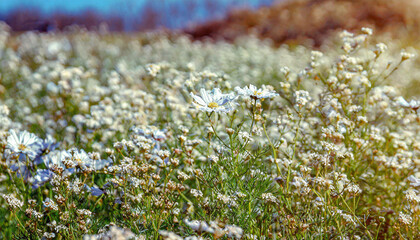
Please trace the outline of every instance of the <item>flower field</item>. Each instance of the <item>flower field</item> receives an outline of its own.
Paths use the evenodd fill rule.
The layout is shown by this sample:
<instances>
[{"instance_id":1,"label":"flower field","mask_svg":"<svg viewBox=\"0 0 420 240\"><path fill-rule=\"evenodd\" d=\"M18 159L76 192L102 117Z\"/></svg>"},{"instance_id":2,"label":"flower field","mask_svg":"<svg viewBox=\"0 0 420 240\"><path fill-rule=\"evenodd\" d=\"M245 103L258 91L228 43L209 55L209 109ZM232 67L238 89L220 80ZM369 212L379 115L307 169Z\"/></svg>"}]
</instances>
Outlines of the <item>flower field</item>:
<instances>
[{"instance_id":1,"label":"flower field","mask_svg":"<svg viewBox=\"0 0 420 240\"><path fill-rule=\"evenodd\" d=\"M136 35L90 32L77 28L65 33L35 33L11 34L6 24L0 26L0 238L5 239L348 239L420 239L420 101L419 64L416 60L418 53L414 47L403 49L391 40L384 44L372 35L372 29L364 28L355 33L345 31L336 36L336 44L316 50L300 46L272 47L270 42L244 37L233 43L193 41L182 35L171 36L155 33Z\"/></svg>"}]
</instances>

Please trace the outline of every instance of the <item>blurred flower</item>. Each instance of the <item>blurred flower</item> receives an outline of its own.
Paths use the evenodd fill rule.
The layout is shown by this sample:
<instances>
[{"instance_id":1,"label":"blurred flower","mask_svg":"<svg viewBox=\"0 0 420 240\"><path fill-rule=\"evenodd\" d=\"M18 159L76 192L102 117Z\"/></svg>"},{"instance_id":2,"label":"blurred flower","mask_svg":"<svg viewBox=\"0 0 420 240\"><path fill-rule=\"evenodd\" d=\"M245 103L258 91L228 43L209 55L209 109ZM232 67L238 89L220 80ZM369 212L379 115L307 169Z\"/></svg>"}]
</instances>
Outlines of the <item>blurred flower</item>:
<instances>
[{"instance_id":1,"label":"blurred flower","mask_svg":"<svg viewBox=\"0 0 420 240\"><path fill-rule=\"evenodd\" d=\"M42 145L42 149L45 153L46 150L47 152L54 151L59 145L59 144L51 135L47 135L47 138L43 140Z\"/></svg>"},{"instance_id":2,"label":"blurred flower","mask_svg":"<svg viewBox=\"0 0 420 240\"><path fill-rule=\"evenodd\" d=\"M257 89L255 85L250 84L249 87L247 86L243 88L237 87L235 87L235 89L238 93L239 94L244 96L248 96L252 98L257 99L271 98L277 96L278 94L273 91L271 91L267 89L261 89L263 88Z\"/></svg>"},{"instance_id":3,"label":"blurred flower","mask_svg":"<svg viewBox=\"0 0 420 240\"><path fill-rule=\"evenodd\" d=\"M158 141L162 141L166 139L166 130L161 130L154 127L146 127L142 126L138 127L137 126L133 126L131 129L134 133L145 137L151 139Z\"/></svg>"},{"instance_id":4,"label":"blurred flower","mask_svg":"<svg viewBox=\"0 0 420 240\"><path fill-rule=\"evenodd\" d=\"M91 186L90 191L93 196L101 196L103 194L105 194L103 193L105 192L100 189L96 187L92 187Z\"/></svg>"},{"instance_id":5,"label":"blurred flower","mask_svg":"<svg viewBox=\"0 0 420 240\"><path fill-rule=\"evenodd\" d=\"M109 160L95 160L91 159L87 153L82 149L72 149L71 152L72 152L72 156L71 158L73 162L74 167L78 167L83 170L90 168L90 169L95 170L99 170L110 164L112 161L108 159Z\"/></svg>"},{"instance_id":6,"label":"blurred flower","mask_svg":"<svg viewBox=\"0 0 420 240\"><path fill-rule=\"evenodd\" d=\"M35 189L41 186L46 182L50 180L54 175L55 174L51 171L47 169L39 169L36 171L36 175L34 176L32 180L33 182L33 188Z\"/></svg>"},{"instance_id":7,"label":"blurred flower","mask_svg":"<svg viewBox=\"0 0 420 240\"><path fill-rule=\"evenodd\" d=\"M47 135L47 138L42 140L40 152L43 153L48 153L55 150L59 145L59 144L51 135ZM43 157L42 154L36 157L34 161L35 164L39 164L43 162L44 155Z\"/></svg>"},{"instance_id":8,"label":"blurred flower","mask_svg":"<svg viewBox=\"0 0 420 240\"><path fill-rule=\"evenodd\" d=\"M214 229L208 225L205 221L193 220L191 221L187 219L184 219L184 223L188 226L195 231L200 233L203 232L214 233Z\"/></svg>"},{"instance_id":9,"label":"blurred flower","mask_svg":"<svg viewBox=\"0 0 420 240\"><path fill-rule=\"evenodd\" d=\"M409 184L414 187L419 187L420 185L420 178L418 178L413 175L410 176L406 179L408 180L412 183Z\"/></svg>"},{"instance_id":10,"label":"blurred flower","mask_svg":"<svg viewBox=\"0 0 420 240\"><path fill-rule=\"evenodd\" d=\"M108 231L106 231L96 235L84 235L83 240L97 240L116 239L120 240L137 239L143 239L142 237L138 237L128 229L124 229L116 226L111 226Z\"/></svg>"},{"instance_id":11,"label":"blurred flower","mask_svg":"<svg viewBox=\"0 0 420 240\"><path fill-rule=\"evenodd\" d=\"M396 99L397 104L403 107L410 108L416 111L416 110L420 108L420 101L416 100L412 100L409 102L408 102L401 96Z\"/></svg>"},{"instance_id":12,"label":"blurred flower","mask_svg":"<svg viewBox=\"0 0 420 240\"><path fill-rule=\"evenodd\" d=\"M233 225L226 225L224 229L224 230L229 238L236 239L241 239L243 234L243 229L237 226Z\"/></svg>"}]
</instances>

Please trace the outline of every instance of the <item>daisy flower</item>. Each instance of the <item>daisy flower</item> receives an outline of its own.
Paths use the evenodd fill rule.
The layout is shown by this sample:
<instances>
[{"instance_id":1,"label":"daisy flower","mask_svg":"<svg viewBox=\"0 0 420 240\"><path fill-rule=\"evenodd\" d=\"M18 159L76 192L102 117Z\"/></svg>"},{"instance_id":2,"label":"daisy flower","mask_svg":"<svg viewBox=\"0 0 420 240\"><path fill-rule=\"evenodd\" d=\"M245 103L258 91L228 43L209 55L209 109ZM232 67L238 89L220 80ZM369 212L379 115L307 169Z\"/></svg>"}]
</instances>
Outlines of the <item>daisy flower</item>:
<instances>
[{"instance_id":1,"label":"daisy flower","mask_svg":"<svg viewBox=\"0 0 420 240\"><path fill-rule=\"evenodd\" d=\"M20 154L27 155L30 159L34 160L37 156L37 155L41 153L42 145L43 141L34 134L30 133L26 131L21 131L17 133L12 129L11 131L10 129L10 134L7 139L7 145L6 147L11 150L14 154Z\"/></svg>"},{"instance_id":2,"label":"daisy flower","mask_svg":"<svg viewBox=\"0 0 420 240\"><path fill-rule=\"evenodd\" d=\"M201 96L196 95L192 93L189 94L193 97L194 101L195 100L194 104L198 106L200 110L210 112L222 112L226 113L231 111L233 108L234 101L236 97L233 93L229 94L222 94L219 88L216 88L211 91L207 91L203 88L200 89Z\"/></svg>"},{"instance_id":3,"label":"daisy flower","mask_svg":"<svg viewBox=\"0 0 420 240\"><path fill-rule=\"evenodd\" d=\"M249 87L247 86L243 88L237 87L235 87L235 89L238 93L239 94L244 96L248 96L254 99L259 99L270 98L274 97L278 95L276 92L268 90L269 89L261 88L257 89L257 87L251 84L250 83Z\"/></svg>"}]
</instances>

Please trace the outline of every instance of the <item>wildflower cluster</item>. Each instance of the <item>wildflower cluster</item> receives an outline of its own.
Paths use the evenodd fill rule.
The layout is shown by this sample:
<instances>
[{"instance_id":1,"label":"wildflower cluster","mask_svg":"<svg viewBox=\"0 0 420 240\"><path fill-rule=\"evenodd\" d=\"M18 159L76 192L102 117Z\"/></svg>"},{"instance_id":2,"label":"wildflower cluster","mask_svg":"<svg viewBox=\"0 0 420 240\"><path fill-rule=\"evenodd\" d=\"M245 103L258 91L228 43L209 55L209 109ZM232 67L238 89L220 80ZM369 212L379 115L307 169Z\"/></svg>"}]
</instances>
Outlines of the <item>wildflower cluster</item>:
<instances>
[{"instance_id":1,"label":"wildflower cluster","mask_svg":"<svg viewBox=\"0 0 420 240\"><path fill-rule=\"evenodd\" d=\"M5 25L0 25L0 35L6 39L1 42L0 93L0 216L6 221L0 221L1 237L57 239L227 239L319 238L348 239L359 238L380 239L403 237L412 240L419 236L420 214L420 174L420 120L419 101L404 92L412 82L406 66L412 67L414 55L408 50L397 56L393 47L369 43L370 29L363 29L359 35L347 32L342 33L343 47L323 52L312 51L303 47L274 49L267 43L249 38L234 44L192 42L181 36L173 38L151 34L142 37L101 35L78 28L67 34L47 34L27 33L11 37Z\"/></svg>"}]
</instances>

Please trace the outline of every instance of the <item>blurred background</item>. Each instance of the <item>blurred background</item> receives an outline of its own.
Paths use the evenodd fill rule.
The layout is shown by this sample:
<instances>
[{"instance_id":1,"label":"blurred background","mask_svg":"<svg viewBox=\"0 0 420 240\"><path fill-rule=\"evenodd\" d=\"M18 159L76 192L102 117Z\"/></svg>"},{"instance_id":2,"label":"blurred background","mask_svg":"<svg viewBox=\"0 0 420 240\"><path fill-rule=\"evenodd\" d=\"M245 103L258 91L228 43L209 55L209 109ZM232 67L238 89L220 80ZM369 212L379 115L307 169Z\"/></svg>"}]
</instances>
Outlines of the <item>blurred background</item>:
<instances>
[{"instance_id":1,"label":"blurred background","mask_svg":"<svg viewBox=\"0 0 420 240\"><path fill-rule=\"evenodd\" d=\"M215 19L222 18L231 10L237 8L242 8L255 9L264 6L270 6L275 0L0 0L0 20L4 21L10 25L14 31L18 31L37 30L41 31L62 30L68 26L74 24L82 25L91 30L97 28L102 21L107 24L110 31L141 31L159 28L180 29L199 23Z\"/></svg>"},{"instance_id":2,"label":"blurred background","mask_svg":"<svg viewBox=\"0 0 420 240\"><path fill-rule=\"evenodd\" d=\"M89 30L105 29L112 32L127 32L131 33L145 31L164 30L168 32L186 33L194 39L221 39L229 41L235 40L239 36L251 34L263 39L269 39L276 45L287 43L305 44L313 46L320 46L330 38L331 34L343 29L351 31L358 30L362 27L372 27L375 31L375 35L386 34L399 38L403 36L409 41L417 42L420 31L419 0L0 0L0 21L5 21L14 32L33 30L43 32L66 30L71 25L79 25Z\"/></svg>"}]
</instances>

